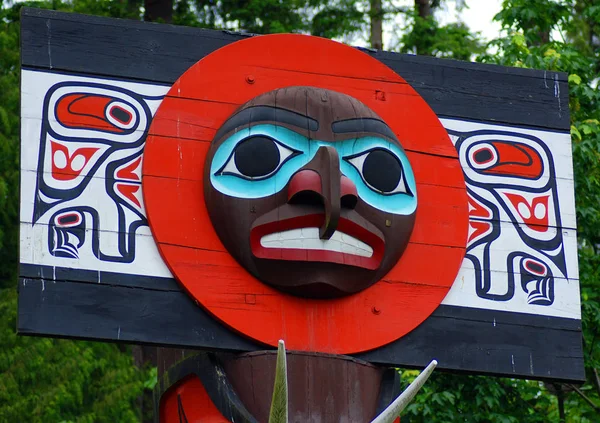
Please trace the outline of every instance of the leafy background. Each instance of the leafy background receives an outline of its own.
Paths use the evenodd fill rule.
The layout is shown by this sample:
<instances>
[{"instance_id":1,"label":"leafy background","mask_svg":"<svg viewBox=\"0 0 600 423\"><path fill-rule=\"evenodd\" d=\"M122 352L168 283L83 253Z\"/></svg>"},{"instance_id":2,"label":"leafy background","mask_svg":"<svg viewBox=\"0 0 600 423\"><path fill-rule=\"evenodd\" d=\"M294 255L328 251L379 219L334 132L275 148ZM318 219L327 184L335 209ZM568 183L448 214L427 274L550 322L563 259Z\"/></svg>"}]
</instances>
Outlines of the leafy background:
<instances>
[{"instance_id":1,"label":"leafy background","mask_svg":"<svg viewBox=\"0 0 600 423\"><path fill-rule=\"evenodd\" d=\"M600 64L600 0L503 0L501 11L494 18L504 29L502 37L486 43L464 23L440 24L434 12L450 2L463 9L471 0L415 0L412 6L399 7L391 0L62 0L16 3L0 0L0 317L0 422L130 422L153 421L148 405L149 393L156 382L155 358L141 347L101 343L16 336L16 281L18 234L19 144L19 10L24 5L97 15L161 22L216 29L243 30L255 33L301 32L349 41L362 37L373 47L396 51L521 67L561 71L569 73L571 121L575 178L580 275L587 382L581 386L478 376L453 375L436 372L404 414L402 422L600 422L600 288L597 282L600 277L600 95L598 87ZM382 24L402 15L404 24L392 45L383 47ZM399 369L404 385L413 380L417 372Z\"/></svg>"}]
</instances>

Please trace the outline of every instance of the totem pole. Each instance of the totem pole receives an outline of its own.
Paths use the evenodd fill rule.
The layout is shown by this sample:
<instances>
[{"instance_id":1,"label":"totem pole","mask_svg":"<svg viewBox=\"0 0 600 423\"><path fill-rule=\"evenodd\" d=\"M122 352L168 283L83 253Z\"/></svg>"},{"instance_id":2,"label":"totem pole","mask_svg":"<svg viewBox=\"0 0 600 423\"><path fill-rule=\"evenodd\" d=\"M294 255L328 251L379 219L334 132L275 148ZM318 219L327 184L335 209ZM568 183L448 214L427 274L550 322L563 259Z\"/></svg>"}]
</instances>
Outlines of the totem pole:
<instances>
[{"instance_id":1,"label":"totem pole","mask_svg":"<svg viewBox=\"0 0 600 423\"><path fill-rule=\"evenodd\" d=\"M344 421L370 421L394 396L382 388L382 370L363 362L335 356L376 348L398 337L425 318L443 298L454 278L447 278L430 298L401 307L395 301L412 290L403 283L395 284L394 273L401 282L400 259L409 246L419 206L415 175L405 149L422 142L416 127L408 128L411 119L419 119L432 137L430 145L441 150L454 148L438 118L396 73L360 51L329 40L299 35L277 35L245 39L217 50L195 64L175 82L155 114L145 145L143 175L144 199L150 225L162 257L187 292L221 321L239 332L269 346L283 338L291 350L307 352L290 356L290 372L306 371L305 377L290 377L290 411L293 421ZM229 385L248 411L246 421L266 421L272 395L266 387L272 384L275 356L262 351L229 358L217 353L214 373L222 366L224 376L212 389L222 393ZM198 378L173 386L161 396L177 414L159 414L164 422L177 421L196 400L185 395L186 383L198 384ZM460 219L454 232L458 242L465 242L468 222L464 188L442 206L455 206ZM208 277L206 270L215 259L215 248L227 259L227 273ZM383 83L406 97L396 105L406 109L402 114L395 113L396 102L374 89ZM350 65L354 67L352 84L344 84L335 72ZM172 232L193 233L184 247L169 239ZM464 183L460 169L447 170L448 182ZM371 368L363 378L351 377L351 367ZM204 98L211 91L223 101L219 104L192 100ZM297 58L311 53L314 61L302 67ZM173 221L173 206L185 210L183 218ZM319 384L326 395L306 397ZM448 264L458 270L463 256L458 255ZM389 287L381 279L391 277ZM320 67L328 71L315 76ZM166 200L175 193L179 199ZM201 413L192 419L202 421ZM242 104L232 111L231 104ZM408 318L405 307L412 308Z\"/></svg>"},{"instance_id":2,"label":"totem pole","mask_svg":"<svg viewBox=\"0 0 600 423\"><path fill-rule=\"evenodd\" d=\"M83 16L24 8L22 19L22 179L19 332L187 348L160 375L155 392L156 422L393 422L434 369L558 381L579 381L584 379L566 75L363 50L318 37L289 34L257 36ZM426 369L404 393L399 393L398 366Z\"/></svg>"}]
</instances>

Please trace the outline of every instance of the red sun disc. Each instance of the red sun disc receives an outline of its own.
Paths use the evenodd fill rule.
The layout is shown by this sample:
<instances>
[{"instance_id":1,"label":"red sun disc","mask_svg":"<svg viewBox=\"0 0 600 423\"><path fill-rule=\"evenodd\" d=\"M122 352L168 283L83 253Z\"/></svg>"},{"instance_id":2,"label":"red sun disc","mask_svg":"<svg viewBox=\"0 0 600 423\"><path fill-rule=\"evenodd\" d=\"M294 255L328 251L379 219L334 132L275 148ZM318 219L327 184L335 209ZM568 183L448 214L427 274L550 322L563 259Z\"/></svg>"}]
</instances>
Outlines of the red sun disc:
<instances>
[{"instance_id":1,"label":"red sun disc","mask_svg":"<svg viewBox=\"0 0 600 423\"><path fill-rule=\"evenodd\" d=\"M276 346L279 339L285 339L288 349L340 354L356 353L376 348L402 337L423 322L440 304L454 281L464 257L468 232L468 207L464 177L453 145L437 117L422 98L397 74L377 60L354 48L323 38L287 34L254 37L230 44L212 53L188 69L175 83L159 107L151 126L144 153L143 174L144 199L150 225L161 255L177 280L201 306L230 328L261 343ZM333 300L306 299L284 294L258 281L236 262L224 248L213 228L203 198L203 171L207 151L217 129L240 106L261 93L288 86L313 86L345 93L365 103L391 127L404 147L415 174L419 201L415 226L408 247L397 264L383 279L360 293Z\"/></svg>"}]
</instances>

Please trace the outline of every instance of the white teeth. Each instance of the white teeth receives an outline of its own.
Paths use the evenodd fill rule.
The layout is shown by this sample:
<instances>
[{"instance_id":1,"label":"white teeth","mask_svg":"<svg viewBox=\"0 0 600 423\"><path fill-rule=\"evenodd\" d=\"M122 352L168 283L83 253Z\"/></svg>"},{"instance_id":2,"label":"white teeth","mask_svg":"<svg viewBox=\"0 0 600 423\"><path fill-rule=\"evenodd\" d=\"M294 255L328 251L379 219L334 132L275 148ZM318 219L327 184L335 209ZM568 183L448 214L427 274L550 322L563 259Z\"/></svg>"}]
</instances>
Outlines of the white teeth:
<instances>
[{"instance_id":1,"label":"white teeth","mask_svg":"<svg viewBox=\"0 0 600 423\"><path fill-rule=\"evenodd\" d=\"M312 250L323 250L344 253L368 258L373 256L373 249L367 244L347 234L336 231L329 240L323 240L319 238L319 228L301 228L269 234L262 237L260 241L261 246L265 248L299 249Z\"/></svg>"}]
</instances>

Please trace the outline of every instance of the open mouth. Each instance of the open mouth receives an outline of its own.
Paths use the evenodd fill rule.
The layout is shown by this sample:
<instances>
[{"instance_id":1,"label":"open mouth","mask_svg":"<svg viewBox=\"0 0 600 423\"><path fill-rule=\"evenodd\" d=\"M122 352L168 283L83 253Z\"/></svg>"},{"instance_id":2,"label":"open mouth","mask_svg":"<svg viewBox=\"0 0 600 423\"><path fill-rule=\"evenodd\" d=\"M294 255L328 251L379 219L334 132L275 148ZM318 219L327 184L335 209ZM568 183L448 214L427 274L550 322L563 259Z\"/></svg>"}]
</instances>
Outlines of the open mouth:
<instances>
[{"instance_id":1,"label":"open mouth","mask_svg":"<svg viewBox=\"0 0 600 423\"><path fill-rule=\"evenodd\" d=\"M338 231L335 232L329 240L320 239L319 234L319 228L313 227L309 227L268 234L264 236L259 240L262 247L267 248L299 249L328 251L349 254L369 258L373 256L373 248L356 238Z\"/></svg>"},{"instance_id":2,"label":"open mouth","mask_svg":"<svg viewBox=\"0 0 600 423\"><path fill-rule=\"evenodd\" d=\"M308 215L264 224L254 227L251 231L250 237L252 253L259 258L295 261L329 262L365 268L372 270L378 268L382 258L385 244L382 238L354 222L341 217L337 229L329 239L321 239L319 235L319 227L324 220L324 215Z\"/></svg>"}]
</instances>

